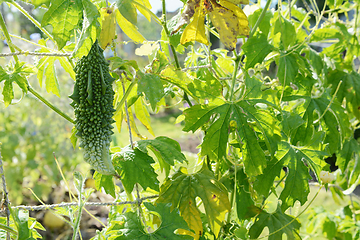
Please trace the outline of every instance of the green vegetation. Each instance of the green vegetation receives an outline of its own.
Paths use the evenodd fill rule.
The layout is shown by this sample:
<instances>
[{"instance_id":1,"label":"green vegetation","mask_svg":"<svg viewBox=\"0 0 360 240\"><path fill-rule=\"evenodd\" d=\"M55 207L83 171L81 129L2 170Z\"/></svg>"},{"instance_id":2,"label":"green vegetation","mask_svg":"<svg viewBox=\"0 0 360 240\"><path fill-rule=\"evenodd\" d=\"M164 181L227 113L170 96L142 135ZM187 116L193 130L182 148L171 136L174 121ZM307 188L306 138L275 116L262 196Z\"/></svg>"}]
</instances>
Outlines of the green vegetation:
<instances>
[{"instance_id":1,"label":"green vegetation","mask_svg":"<svg viewBox=\"0 0 360 240\"><path fill-rule=\"evenodd\" d=\"M1 35L5 42L0 63L0 86L4 108L0 110L1 172L3 187L3 215L0 219L0 238L6 239L79 239L184 239L205 240L256 239L330 239L347 240L360 238L360 202L356 194L360 178L360 148L358 135L360 123L359 13L360 1L325 1L320 10L315 0L303 1L302 8L294 1L279 1L275 9L269 9L271 0L262 9L260 4L246 0L187 0L176 15L166 14L166 5L172 2L163 0L162 16L154 15L148 0L119 0L113 1L71 0L3 0L1 6L25 17L31 27L41 32L41 40L35 41L14 35L22 31L12 29L2 13L0 20ZM57 220L52 224L46 224L40 215ZM129 45L137 44L136 50Z\"/></svg>"}]
</instances>

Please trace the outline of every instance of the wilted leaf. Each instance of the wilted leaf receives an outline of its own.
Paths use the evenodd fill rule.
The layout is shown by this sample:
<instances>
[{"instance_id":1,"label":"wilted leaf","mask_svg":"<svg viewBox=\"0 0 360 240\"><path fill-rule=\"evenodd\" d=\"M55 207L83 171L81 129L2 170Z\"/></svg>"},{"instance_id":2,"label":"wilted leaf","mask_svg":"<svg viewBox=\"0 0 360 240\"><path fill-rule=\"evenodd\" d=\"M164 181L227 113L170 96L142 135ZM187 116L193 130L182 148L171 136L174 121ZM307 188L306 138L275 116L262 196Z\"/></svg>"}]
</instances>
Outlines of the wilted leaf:
<instances>
[{"instance_id":1,"label":"wilted leaf","mask_svg":"<svg viewBox=\"0 0 360 240\"><path fill-rule=\"evenodd\" d=\"M202 11L198 8L195 13L194 16L193 20L191 22L184 30L180 40L180 43L184 45L188 42L195 41L208 45L209 43L207 38L205 34L205 25L204 27L205 16Z\"/></svg>"}]
</instances>

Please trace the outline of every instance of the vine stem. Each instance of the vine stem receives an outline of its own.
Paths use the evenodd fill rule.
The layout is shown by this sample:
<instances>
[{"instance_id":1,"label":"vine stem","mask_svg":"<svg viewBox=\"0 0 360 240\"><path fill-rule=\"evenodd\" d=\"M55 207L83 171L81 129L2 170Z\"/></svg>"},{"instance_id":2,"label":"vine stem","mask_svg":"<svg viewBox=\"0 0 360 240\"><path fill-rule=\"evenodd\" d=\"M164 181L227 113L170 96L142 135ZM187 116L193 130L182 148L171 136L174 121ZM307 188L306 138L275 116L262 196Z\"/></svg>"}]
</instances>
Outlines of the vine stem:
<instances>
[{"instance_id":1,"label":"vine stem","mask_svg":"<svg viewBox=\"0 0 360 240\"><path fill-rule=\"evenodd\" d=\"M128 130L129 134L130 144L132 149L134 148L133 143L132 134L131 130L130 119L129 115L127 102L125 97L125 86L123 80L124 79L121 79L122 89L123 87L123 92L124 98L123 96L125 106L125 110L127 121Z\"/></svg>"},{"instance_id":2,"label":"vine stem","mask_svg":"<svg viewBox=\"0 0 360 240\"><path fill-rule=\"evenodd\" d=\"M7 221L7 227L10 227L10 209L9 211L10 202L8 198L8 194L6 183L5 176L3 168L3 164L1 152L1 141L0 143L0 173L2 181L3 193L3 202L2 204L5 208L6 217ZM8 230L6 234L6 239L9 240L10 240L10 233Z\"/></svg>"},{"instance_id":3,"label":"vine stem","mask_svg":"<svg viewBox=\"0 0 360 240\"><path fill-rule=\"evenodd\" d=\"M230 95L230 101L233 101L234 89L235 89L236 77L238 69L240 64L241 59L237 54L235 49L233 52L235 56L235 64L233 73L231 82Z\"/></svg>"},{"instance_id":4,"label":"vine stem","mask_svg":"<svg viewBox=\"0 0 360 240\"><path fill-rule=\"evenodd\" d=\"M1 29L4 34L6 41L9 47L11 52L14 53L15 51L15 49L13 47L12 41L11 39L5 23L3 18L2 14L0 14L1 18L0 16L0 25ZM13 57L16 63L19 63L19 59L18 59L17 55L14 55Z\"/></svg>"},{"instance_id":5,"label":"vine stem","mask_svg":"<svg viewBox=\"0 0 360 240\"><path fill-rule=\"evenodd\" d=\"M249 38L251 38L253 36L257 29L259 25L265 16L266 13L272 1L273 0L267 0L266 4L260 15L255 24L252 30L251 30L249 34Z\"/></svg>"},{"instance_id":6,"label":"vine stem","mask_svg":"<svg viewBox=\"0 0 360 240\"><path fill-rule=\"evenodd\" d=\"M82 193L83 186L82 187L82 189L79 190L79 200L77 204L79 206L78 215L76 219L73 235L72 240L76 240L77 238L80 226L81 217L82 215L82 211L86 202L82 199ZM83 183L82 183L82 185L85 184Z\"/></svg>"},{"instance_id":7,"label":"vine stem","mask_svg":"<svg viewBox=\"0 0 360 240\"><path fill-rule=\"evenodd\" d=\"M162 25L168 38L170 39L170 33L167 27L166 11L166 7L165 0L162 0ZM180 64L177 56L176 51L174 47L170 42L170 40L169 39L169 44L173 54L175 62L176 68L176 69L180 69Z\"/></svg>"},{"instance_id":8,"label":"vine stem","mask_svg":"<svg viewBox=\"0 0 360 240\"><path fill-rule=\"evenodd\" d=\"M41 24L34 18L21 6L17 3L17 2L13 1L10 3L15 7L26 17L40 30L52 41L55 42L55 41L49 32L41 26Z\"/></svg>"},{"instance_id":9,"label":"vine stem","mask_svg":"<svg viewBox=\"0 0 360 240\"><path fill-rule=\"evenodd\" d=\"M76 122L67 115L59 109L53 105L47 100L43 97L37 92L29 85L28 84L27 88L29 92L30 92L42 102L47 106L57 113L58 114L64 118L68 121L74 124Z\"/></svg>"}]
</instances>

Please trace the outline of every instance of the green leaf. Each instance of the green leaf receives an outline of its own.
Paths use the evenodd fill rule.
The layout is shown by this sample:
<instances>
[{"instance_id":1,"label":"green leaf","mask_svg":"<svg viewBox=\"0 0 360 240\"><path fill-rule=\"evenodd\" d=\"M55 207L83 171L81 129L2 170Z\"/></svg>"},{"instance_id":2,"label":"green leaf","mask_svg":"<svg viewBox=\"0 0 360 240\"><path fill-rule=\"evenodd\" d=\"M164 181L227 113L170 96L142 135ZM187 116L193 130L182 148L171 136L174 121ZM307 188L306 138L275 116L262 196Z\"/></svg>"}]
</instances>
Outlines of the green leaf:
<instances>
[{"instance_id":1,"label":"green leaf","mask_svg":"<svg viewBox=\"0 0 360 240\"><path fill-rule=\"evenodd\" d=\"M266 161L264 152L260 145L258 133L253 130L255 126L262 134L269 151L274 153L276 149L276 143L278 138L279 130L276 124L276 120L265 110L259 110L254 106L258 103L264 103L262 100L255 99L253 100L246 100L240 101L235 104L226 103L217 105L213 101L212 105L196 105L184 111L185 119L185 124L184 131L195 131L202 126L206 127L206 133L202 143L201 154L208 155L213 158L220 159L226 155L226 150L230 128L230 121L236 121L236 131L240 139L243 144L242 148L244 159L245 170L248 175L260 175L266 166ZM212 116L216 116L215 120L207 127L208 122ZM249 123L254 121L254 125Z\"/></svg>"},{"instance_id":2,"label":"green leaf","mask_svg":"<svg viewBox=\"0 0 360 240\"><path fill-rule=\"evenodd\" d=\"M59 50L63 48L68 40L70 40L70 36L73 31L76 27L81 18L81 7L77 5L79 1L65 0L52 0L49 10L45 13L41 23L43 27L44 26L51 24L53 28L52 33L56 42L58 46Z\"/></svg>"},{"instance_id":3,"label":"green leaf","mask_svg":"<svg viewBox=\"0 0 360 240\"><path fill-rule=\"evenodd\" d=\"M0 66L0 82L5 80L2 93L4 97L4 101L5 107L9 106L14 98L13 83L14 82L17 84L24 93L27 93L27 85L28 85L27 81L26 76L30 75L30 73L33 73L33 69L25 64L25 62L21 62L17 64L16 64L14 69L10 69L11 72L8 72Z\"/></svg>"},{"instance_id":4,"label":"green leaf","mask_svg":"<svg viewBox=\"0 0 360 240\"><path fill-rule=\"evenodd\" d=\"M324 65L322 59L316 51L310 48L306 51L306 57L308 58L311 65L314 69L317 74L320 75L323 69Z\"/></svg>"},{"instance_id":5,"label":"green leaf","mask_svg":"<svg viewBox=\"0 0 360 240\"><path fill-rule=\"evenodd\" d=\"M138 149L132 149L128 146L123 148L121 152L116 153L113 157L113 163L116 170L120 176L125 189L129 193L131 193L135 184L138 183L145 189L148 187L154 190L159 191L159 182L157 179L157 175L154 170L151 164L155 163L153 159L148 155Z\"/></svg>"},{"instance_id":6,"label":"green leaf","mask_svg":"<svg viewBox=\"0 0 360 240\"><path fill-rule=\"evenodd\" d=\"M236 189L236 205L237 215L239 219L240 220L241 220L245 219L246 215L249 210L250 207L254 205L254 202L251 196L250 191L250 184L248 178L243 169L242 169L238 171L236 176L237 180Z\"/></svg>"},{"instance_id":7,"label":"green leaf","mask_svg":"<svg viewBox=\"0 0 360 240\"><path fill-rule=\"evenodd\" d=\"M309 172L309 166L314 173L318 180L321 169L327 164L323 159L323 157L329 154L323 151L324 146L322 144L324 136L320 133L316 133L306 146L294 146L285 141L280 142L279 147L273 159L269 162L267 167L262 175L258 176L254 184L254 189L260 194L267 197L272 186L276 176L280 177L280 173L283 167L287 167L287 174L285 182L285 186L279 198L282 200L282 208L284 212L288 207L293 206L297 199L303 205L307 200L307 196L309 193L309 189L308 180L311 179Z\"/></svg>"},{"instance_id":8,"label":"green leaf","mask_svg":"<svg viewBox=\"0 0 360 240\"><path fill-rule=\"evenodd\" d=\"M248 69L254 67L257 63L261 63L270 52L272 51L273 47L268 41L266 36L262 34L258 34L248 39L244 45L242 47L243 50L246 56L247 56L245 65L245 69Z\"/></svg>"},{"instance_id":9,"label":"green leaf","mask_svg":"<svg viewBox=\"0 0 360 240\"><path fill-rule=\"evenodd\" d=\"M284 87L289 85L295 78L298 72L299 68L297 62L297 57L293 54L282 54L280 55L278 71L277 75L279 79L279 81L283 86Z\"/></svg>"},{"instance_id":10,"label":"green leaf","mask_svg":"<svg viewBox=\"0 0 360 240\"><path fill-rule=\"evenodd\" d=\"M113 180L113 176L111 175L104 175L97 172L96 171L93 177L95 181L95 186L97 190L101 190L102 187L108 195L109 194L114 198L116 198L115 191L115 186Z\"/></svg>"},{"instance_id":11,"label":"green leaf","mask_svg":"<svg viewBox=\"0 0 360 240\"><path fill-rule=\"evenodd\" d=\"M220 97L223 88L221 83L210 73L208 69L206 69L203 73L201 77L201 79L197 78L190 82L187 86L190 92L195 96L201 99L214 99Z\"/></svg>"},{"instance_id":12,"label":"green leaf","mask_svg":"<svg viewBox=\"0 0 360 240\"><path fill-rule=\"evenodd\" d=\"M280 32L281 34L281 38L282 46L285 50L286 49L293 44L296 39L296 35L297 36L295 28L292 22L287 19L284 18L280 15L275 23L274 27L273 25L274 35Z\"/></svg>"},{"instance_id":13,"label":"green leaf","mask_svg":"<svg viewBox=\"0 0 360 240\"><path fill-rule=\"evenodd\" d=\"M132 2L134 2L131 0L117 0L116 3L116 5L120 12L123 17L132 24L135 25L137 24L137 12L136 8Z\"/></svg>"},{"instance_id":14,"label":"green leaf","mask_svg":"<svg viewBox=\"0 0 360 240\"><path fill-rule=\"evenodd\" d=\"M154 74L146 73L144 74L139 72L140 78L138 82L138 94L141 94L141 92L145 93L146 98L150 101L150 105L155 112L156 106L156 105L164 96L164 88L159 76Z\"/></svg>"},{"instance_id":15,"label":"green leaf","mask_svg":"<svg viewBox=\"0 0 360 240\"><path fill-rule=\"evenodd\" d=\"M225 187L220 182L216 180L212 172L204 165L202 169L198 172L193 174L187 174L186 169L181 168L169 179L161 186L160 195L157 202L171 203L173 208L179 208L182 216L187 221L189 226L194 230L198 230L192 227L193 221L196 222L199 216L199 211L194 211L192 206L187 205L196 205L196 196L200 197L204 206L206 214L212 230L217 237L225 217L226 212L230 210L231 206L228 197L228 193ZM186 214L192 214L190 216Z\"/></svg>"},{"instance_id":16,"label":"green leaf","mask_svg":"<svg viewBox=\"0 0 360 240\"><path fill-rule=\"evenodd\" d=\"M336 155L336 165L340 168L342 172L345 172L348 166L348 163L352 160L354 159L355 154L359 155L360 153L360 146L358 142L353 138L351 138L345 140L343 147Z\"/></svg>"},{"instance_id":17,"label":"green leaf","mask_svg":"<svg viewBox=\"0 0 360 240\"><path fill-rule=\"evenodd\" d=\"M263 35L267 37L269 33L271 24L270 23L271 18L273 17L273 13L271 11L267 11L264 17L260 23L259 28ZM259 18L263 9L257 9L255 12L248 17L249 23L252 29Z\"/></svg>"},{"instance_id":18,"label":"green leaf","mask_svg":"<svg viewBox=\"0 0 360 240\"><path fill-rule=\"evenodd\" d=\"M263 84L260 80L255 77L250 77L247 73L246 75L245 81L246 89L246 90L244 94L244 98L249 99L256 98L260 98L262 94L262 92L261 88L263 85Z\"/></svg>"},{"instance_id":19,"label":"green leaf","mask_svg":"<svg viewBox=\"0 0 360 240\"><path fill-rule=\"evenodd\" d=\"M17 209L12 209L11 211L11 215L13 218L15 225L17 229L18 235L17 239L20 240L24 240L33 239L31 235L31 231L29 228L29 213L27 210Z\"/></svg>"},{"instance_id":20,"label":"green leaf","mask_svg":"<svg viewBox=\"0 0 360 240\"><path fill-rule=\"evenodd\" d=\"M58 82L57 76L55 72L55 65L56 57L44 57L39 61L38 66L38 75L37 75L39 82L40 87L42 87L43 77L45 74L45 84L47 92L51 92L60 97L59 83Z\"/></svg>"},{"instance_id":21,"label":"green leaf","mask_svg":"<svg viewBox=\"0 0 360 240\"><path fill-rule=\"evenodd\" d=\"M329 72L328 77L328 81L332 88L331 90L331 94L335 94L337 88L339 87L336 97L339 103L343 103L344 97L346 100L346 107L348 111L354 115L358 119L360 119L360 113L359 109L360 105L360 75L354 71L346 74L346 71L334 70ZM339 85L341 80L341 85Z\"/></svg>"},{"instance_id":22,"label":"green leaf","mask_svg":"<svg viewBox=\"0 0 360 240\"><path fill-rule=\"evenodd\" d=\"M116 20L118 24L127 36L131 39L136 43L142 43L147 40L145 38L140 32L139 33L137 26L128 21L117 9L116 14Z\"/></svg>"},{"instance_id":23,"label":"green leaf","mask_svg":"<svg viewBox=\"0 0 360 240\"><path fill-rule=\"evenodd\" d=\"M123 215L123 223L119 227L118 232L123 234L115 238L121 240L135 240L133 239L142 240L165 239L178 240L191 240L192 237L185 235L179 235L175 233L174 234L175 230L180 229L190 230L188 226L184 220L180 216L177 210L175 210L168 204L159 203L155 205L144 201L144 206L151 212L159 216L161 220L161 223L156 230L150 233L143 228L141 221L136 213L132 212L128 212Z\"/></svg>"},{"instance_id":24,"label":"green leaf","mask_svg":"<svg viewBox=\"0 0 360 240\"><path fill-rule=\"evenodd\" d=\"M297 109L301 114L302 117L305 122L304 128L306 128L305 132L302 125L297 131L296 138L292 139L292 143L300 142L305 145L307 145L307 141L312 138L313 133L313 129L315 125L321 123L321 129L326 133L325 142L329 144L328 147L330 153L334 153L341 148L344 137L349 136L349 129L348 125L349 121L343 109L339 104L335 102L331 102L326 96L326 94L321 95L323 96L317 98L313 98L309 96L299 96L295 95L284 97L284 101L291 100L299 99L301 98L305 100L304 104L297 107Z\"/></svg>"},{"instance_id":25,"label":"green leaf","mask_svg":"<svg viewBox=\"0 0 360 240\"><path fill-rule=\"evenodd\" d=\"M174 160L178 160L180 162L186 161L185 157L181 152L180 144L176 141L172 139L165 136L161 136L151 140L141 140L137 142L137 148L142 151L142 152L147 153L147 147L149 146L153 146L152 150L155 151L159 152L164 161L166 161L169 165L174 166Z\"/></svg>"},{"instance_id":26,"label":"green leaf","mask_svg":"<svg viewBox=\"0 0 360 240\"><path fill-rule=\"evenodd\" d=\"M287 239L296 240L300 240L301 238L298 232L301 225L298 220L293 217L283 213L279 205L274 213L268 213L264 210L260 212L260 213L256 218L254 223L251 227L249 231L250 238L254 239L258 238L265 227L268 227L269 233L268 240L277 240L282 239L283 234L287 234Z\"/></svg>"},{"instance_id":27,"label":"green leaf","mask_svg":"<svg viewBox=\"0 0 360 240\"><path fill-rule=\"evenodd\" d=\"M14 95L12 83L11 81L5 81L4 86L2 93L4 97L4 101L5 107L7 107L11 104L12 100L14 97Z\"/></svg>"}]
</instances>

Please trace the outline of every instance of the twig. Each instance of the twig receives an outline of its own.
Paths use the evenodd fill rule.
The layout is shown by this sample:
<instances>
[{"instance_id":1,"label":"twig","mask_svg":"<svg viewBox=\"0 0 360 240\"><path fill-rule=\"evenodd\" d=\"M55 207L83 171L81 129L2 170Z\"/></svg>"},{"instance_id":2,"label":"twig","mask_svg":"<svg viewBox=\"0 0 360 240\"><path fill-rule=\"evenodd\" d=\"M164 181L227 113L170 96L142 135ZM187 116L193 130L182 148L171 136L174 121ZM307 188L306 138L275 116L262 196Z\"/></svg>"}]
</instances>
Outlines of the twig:
<instances>
[{"instance_id":1,"label":"twig","mask_svg":"<svg viewBox=\"0 0 360 240\"><path fill-rule=\"evenodd\" d=\"M21 205L12 207L12 209L22 209L30 211L39 211L48 209L52 209L65 207L76 206L80 203L78 202L71 202L69 203L64 203L47 205L31 206L27 206ZM145 200L156 198L160 195L153 195L151 196L145 197L138 199L135 201L112 202L87 202L86 201L85 206L110 206L127 205L125 204L133 205L141 203ZM4 212L4 210L1 210L0 213Z\"/></svg>"},{"instance_id":2,"label":"twig","mask_svg":"<svg viewBox=\"0 0 360 240\"><path fill-rule=\"evenodd\" d=\"M209 63L208 65L204 65L191 67L181 69L181 71L186 72L184 71L191 70L195 70L205 68L210 68L211 66Z\"/></svg>"},{"instance_id":3,"label":"twig","mask_svg":"<svg viewBox=\"0 0 360 240\"><path fill-rule=\"evenodd\" d=\"M7 221L7 226L10 227L10 212L9 208L10 204L8 197L8 193L6 185L5 177L3 169L3 164L1 152L1 142L0 144L0 174L2 179L3 191L3 197L2 204L5 208L6 215ZM6 238L8 240L10 240L10 233L11 232L7 231Z\"/></svg>"},{"instance_id":4,"label":"twig","mask_svg":"<svg viewBox=\"0 0 360 240\"><path fill-rule=\"evenodd\" d=\"M129 135L131 148L133 149L134 145L133 147L133 142L131 129L130 120L128 109L128 107L126 99L124 100L125 110L125 111L127 119L127 123L128 127ZM123 94L125 97L125 86L122 78L121 81L123 90Z\"/></svg>"},{"instance_id":5,"label":"twig","mask_svg":"<svg viewBox=\"0 0 360 240\"><path fill-rule=\"evenodd\" d=\"M21 51L23 52L18 52L4 53L0 53L0 57L23 55L27 55L42 56L52 56L63 57L67 57L71 56L71 53L51 53L37 52L33 52Z\"/></svg>"}]
</instances>

